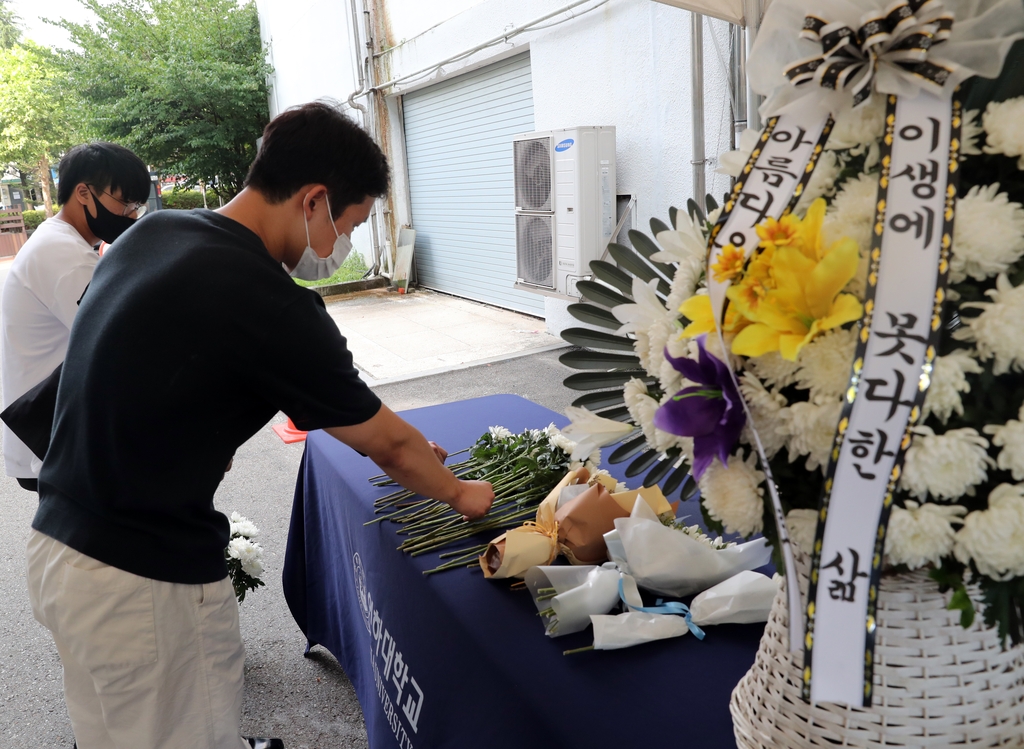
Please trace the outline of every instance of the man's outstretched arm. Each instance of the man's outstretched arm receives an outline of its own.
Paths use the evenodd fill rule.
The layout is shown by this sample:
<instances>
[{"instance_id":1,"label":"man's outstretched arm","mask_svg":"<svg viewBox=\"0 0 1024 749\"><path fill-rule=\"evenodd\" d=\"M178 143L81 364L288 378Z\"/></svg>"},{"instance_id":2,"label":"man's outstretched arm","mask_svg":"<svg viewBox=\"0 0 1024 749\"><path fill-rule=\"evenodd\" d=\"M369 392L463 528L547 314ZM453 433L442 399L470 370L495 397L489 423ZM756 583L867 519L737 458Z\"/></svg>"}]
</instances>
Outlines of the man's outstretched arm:
<instances>
[{"instance_id":1,"label":"man's outstretched arm","mask_svg":"<svg viewBox=\"0 0 1024 749\"><path fill-rule=\"evenodd\" d=\"M443 502L470 519L481 517L489 510L494 497L491 483L460 480L442 464L434 448L419 431L403 420L383 404L375 416L359 425L327 428L326 432L340 441L368 456L388 475L402 486L421 495Z\"/></svg>"}]
</instances>

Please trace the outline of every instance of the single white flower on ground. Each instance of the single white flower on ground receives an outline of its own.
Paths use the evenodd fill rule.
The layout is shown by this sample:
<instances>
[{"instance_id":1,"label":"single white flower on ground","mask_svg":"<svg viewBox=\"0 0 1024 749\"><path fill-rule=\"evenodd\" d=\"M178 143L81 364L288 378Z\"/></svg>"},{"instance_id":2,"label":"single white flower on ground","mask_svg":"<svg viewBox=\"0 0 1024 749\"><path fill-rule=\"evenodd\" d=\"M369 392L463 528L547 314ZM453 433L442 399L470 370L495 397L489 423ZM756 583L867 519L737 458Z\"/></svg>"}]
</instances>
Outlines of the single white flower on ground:
<instances>
[{"instance_id":1,"label":"single white flower on ground","mask_svg":"<svg viewBox=\"0 0 1024 749\"><path fill-rule=\"evenodd\" d=\"M997 375L1024 369L1024 325L1020 325L1024 317L1024 284L1014 288L1005 273L997 276L996 287L985 292L993 302L966 302L961 304L961 309L977 308L983 311L974 318L963 318L964 325L953 332L953 338L963 341L973 341L976 345L978 358L983 361L994 358L993 372Z\"/></svg>"},{"instance_id":2,"label":"single white flower on ground","mask_svg":"<svg viewBox=\"0 0 1024 749\"><path fill-rule=\"evenodd\" d=\"M999 193L999 183L986 186L975 185L957 202L949 277L950 283L960 283L968 277L979 280L1004 272L1024 255L1024 207L1017 203L1010 202L1006 193Z\"/></svg>"},{"instance_id":3,"label":"single white flower on ground","mask_svg":"<svg viewBox=\"0 0 1024 749\"><path fill-rule=\"evenodd\" d=\"M756 454L752 450L746 461L738 453L729 457L729 463L726 468L717 457L704 473L699 482L704 505L709 515L723 524L726 530L747 537L763 528L763 489L760 485L766 477L756 466Z\"/></svg>"},{"instance_id":4,"label":"single white flower on ground","mask_svg":"<svg viewBox=\"0 0 1024 749\"><path fill-rule=\"evenodd\" d=\"M746 129L740 134L739 149L721 154L718 160L719 166L714 172L736 178L741 174L760 138L760 132L752 129Z\"/></svg>"},{"instance_id":5,"label":"single white flower on ground","mask_svg":"<svg viewBox=\"0 0 1024 749\"><path fill-rule=\"evenodd\" d=\"M837 398L845 392L850 384L851 372L857 340L857 328L851 329L835 329L820 336L804 347L798 357L799 368L796 373L795 380L798 388L809 390L811 401Z\"/></svg>"},{"instance_id":6,"label":"single white flower on ground","mask_svg":"<svg viewBox=\"0 0 1024 749\"><path fill-rule=\"evenodd\" d=\"M1018 169L1024 169L1024 97L1019 97L1000 102L989 102L982 119L986 135L985 153L994 154L1001 154L1011 157L1018 157Z\"/></svg>"},{"instance_id":7,"label":"single white flower on ground","mask_svg":"<svg viewBox=\"0 0 1024 749\"><path fill-rule=\"evenodd\" d=\"M911 500L906 500L906 508L894 507L889 521L885 544L885 553L893 564L906 565L911 569L917 569L928 564L939 565L942 559L953 551L955 533L952 525L961 523L967 508L959 505L939 505L932 503L919 504Z\"/></svg>"},{"instance_id":8,"label":"single white flower on ground","mask_svg":"<svg viewBox=\"0 0 1024 749\"><path fill-rule=\"evenodd\" d=\"M970 385L966 377L967 373L976 374L982 372L982 368L967 349L956 349L949 354L935 359L931 376L931 384L926 394L922 412L922 421L933 413L944 425L954 412L962 416L964 409L960 393L970 392Z\"/></svg>"},{"instance_id":9,"label":"single white flower on ground","mask_svg":"<svg viewBox=\"0 0 1024 749\"><path fill-rule=\"evenodd\" d=\"M835 182L841 170L842 166L836 154L831 151L823 151L820 155L814 171L794 210L797 215L804 215L815 199L822 197L831 197L836 193Z\"/></svg>"},{"instance_id":10,"label":"single white flower on ground","mask_svg":"<svg viewBox=\"0 0 1024 749\"><path fill-rule=\"evenodd\" d=\"M768 457L772 458L786 443L786 438L778 433L777 429L780 423L780 412L788 405L785 397L778 393L768 391L762 383L753 373L748 371L743 373L739 380L739 390L746 401L763 447ZM740 438L745 444L754 445L753 439L752 426L748 421Z\"/></svg>"},{"instance_id":11,"label":"single white flower on ground","mask_svg":"<svg viewBox=\"0 0 1024 749\"><path fill-rule=\"evenodd\" d=\"M990 424L983 427L983 431L988 434L993 435L991 440L992 444L1002 449L997 457L997 465L1000 470L1010 470L1015 481L1024 479L1024 406L1022 406L1018 414L1018 420L1009 420L1003 425Z\"/></svg>"},{"instance_id":12,"label":"single white flower on ground","mask_svg":"<svg viewBox=\"0 0 1024 749\"><path fill-rule=\"evenodd\" d=\"M808 555L812 554L815 540L818 516L818 511L811 509L793 509L786 516L786 525L791 541L803 552Z\"/></svg>"},{"instance_id":13,"label":"single white flower on ground","mask_svg":"<svg viewBox=\"0 0 1024 749\"><path fill-rule=\"evenodd\" d=\"M616 443L633 431L634 427L630 424L602 417L584 408L571 406L564 410L571 423L562 430L562 434L576 441L574 449L570 455L570 460L577 460L588 456L596 449Z\"/></svg>"},{"instance_id":14,"label":"single white flower on ground","mask_svg":"<svg viewBox=\"0 0 1024 749\"><path fill-rule=\"evenodd\" d=\"M972 428L965 428L950 430L942 434L936 434L927 425L913 428L915 434L906 454L901 480L901 488L922 500L928 495L940 500L949 500L974 494L974 486L987 480L987 469L996 464L987 454L988 441Z\"/></svg>"},{"instance_id":15,"label":"single white flower on ground","mask_svg":"<svg viewBox=\"0 0 1024 749\"><path fill-rule=\"evenodd\" d=\"M780 410L777 430L779 434L787 438L787 446L790 462L794 462L799 456L807 455L806 466L807 470L812 471L817 468L824 474L827 468L842 407L842 401L837 398L816 403L811 401L792 404L788 407Z\"/></svg>"},{"instance_id":16,"label":"single white flower on ground","mask_svg":"<svg viewBox=\"0 0 1024 749\"><path fill-rule=\"evenodd\" d=\"M793 383L796 378L796 372L800 365L797 361L789 361L782 358L777 350L757 357L747 359L747 367L751 370L770 387L784 387Z\"/></svg>"},{"instance_id":17,"label":"single white flower on ground","mask_svg":"<svg viewBox=\"0 0 1024 749\"><path fill-rule=\"evenodd\" d=\"M874 224L878 187L878 176L874 174L861 174L855 179L850 179L845 182L828 209L822 225L823 246L830 246L845 237L852 239L857 243L862 255L866 255L871 245L872 229Z\"/></svg>"},{"instance_id":18,"label":"single white flower on ground","mask_svg":"<svg viewBox=\"0 0 1024 749\"><path fill-rule=\"evenodd\" d=\"M982 152L979 146L980 138L984 131L980 118L981 113L980 110L968 110L963 113L961 131L961 157L973 155L980 155Z\"/></svg>"},{"instance_id":19,"label":"single white flower on ground","mask_svg":"<svg viewBox=\"0 0 1024 749\"><path fill-rule=\"evenodd\" d=\"M988 509L972 512L965 517L963 526L956 534L954 552L957 559L965 565L973 561L981 574L997 580L1007 580L1024 574L1024 486L1003 483L993 489L988 498Z\"/></svg>"}]
</instances>

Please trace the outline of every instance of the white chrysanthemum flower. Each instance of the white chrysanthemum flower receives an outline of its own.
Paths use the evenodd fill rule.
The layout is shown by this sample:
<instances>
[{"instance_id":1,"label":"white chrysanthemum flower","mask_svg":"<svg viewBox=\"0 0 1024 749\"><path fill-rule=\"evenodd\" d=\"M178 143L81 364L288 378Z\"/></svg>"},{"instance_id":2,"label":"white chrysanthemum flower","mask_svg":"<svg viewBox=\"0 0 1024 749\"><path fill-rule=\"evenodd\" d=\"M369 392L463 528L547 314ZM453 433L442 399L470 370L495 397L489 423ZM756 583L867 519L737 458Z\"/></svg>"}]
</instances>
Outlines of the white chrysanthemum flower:
<instances>
[{"instance_id":1,"label":"white chrysanthemum flower","mask_svg":"<svg viewBox=\"0 0 1024 749\"><path fill-rule=\"evenodd\" d=\"M979 146L980 138L984 131L983 127L980 120L980 110L969 110L963 113L961 131L961 146L960 150L961 156L980 155L982 152Z\"/></svg>"},{"instance_id":2,"label":"white chrysanthemum flower","mask_svg":"<svg viewBox=\"0 0 1024 749\"><path fill-rule=\"evenodd\" d=\"M488 430L491 435L494 439L502 441L514 437L510 430L502 426L491 426Z\"/></svg>"},{"instance_id":3,"label":"white chrysanthemum flower","mask_svg":"<svg viewBox=\"0 0 1024 749\"><path fill-rule=\"evenodd\" d=\"M646 384L638 378L633 378L624 385L624 398L625 404L633 420L642 430L649 445L654 445L656 441L655 429L653 419L659 405L657 401L649 395Z\"/></svg>"},{"instance_id":4,"label":"white chrysanthemum flower","mask_svg":"<svg viewBox=\"0 0 1024 749\"><path fill-rule=\"evenodd\" d=\"M974 486L987 480L987 469L996 463L987 455L988 441L973 428L965 428L950 430L942 434L937 434L927 426L914 427L914 437L906 453L901 479L901 488L921 500L930 495L937 500L949 500L974 494Z\"/></svg>"},{"instance_id":5,"label":"white chrysanthemum flower","mask_svg":"<svg viewBox=\"0 0 1024 749\"><path fill-rule=\"evenodd\" d=\"M760 485L766 477L756 466L756 453L752 450L746 461L738 453L729 457L728 467L715 458L699 480L703 503L709 515L723 524L726 530L747 537L761 530L763 526L763 489Z\"/></svg>"},{"instance_id":6,"label":"white chrysanthemum flower","mask_svg":"<svg viewBox=\"0 0 1024 749\"><path fill-rule=\"evenodd\" d=\"M933 413L944 425L954 412L961 416L964 411L961 395L970 391L970 385L966 377L967 373L976 374L982 372L982 367L973 357L968 349L956 349L948 355L937 357L934 362L930 387L926 394L922 412L922 421Z\"/></svg>"},{"instance_id":7,"label":"white chrysanthemum flower","mask_svg":"<svg viewBox=\"0 0 1024 749\"><path fill-rule=\"evenodd\" d=\"M1006 193L998 193L999 183L983 187L976 185L962 198L958 199L950 264L949 279L952 283L963 282L968 276L978 281L1004 272L1024 255L1024 207L1017 203L1010 202Z\"/></svg>"},{"instance_id":8,"label":"white chrysanthemum flower","mask_svg":"<svg viewBox=\"0 0 1024 749\"><path fill-rule=\"evenodd\" d=\"M820 156L810 179L794 210L797 215L804 215L814 200L823 197L831 197L836 193L835 182L842 168L840 161L835 153L831 151L823 151Z\"/></svg>"},{"instance_id":9,"label":"white chrysanthemum flower","mask_svg":"<svg viewBox=\"0 0 1024 749\"><path fill-rule=\"evenodd\" d=\"M869 101L859 107L847 109L837 117L825 148L833 150L841 150L853 148L881 139L885 131L885 96L873 95Z\"/></svg>"},{"instance_id":10,"label":"white chrysanthemum flower","mask_svg":"<svg viewBox=\"0 0 1024 749\"><path fill-rule=\"evenodd\" d=\"M665 358L664 351L669 342L678 336L679 329L674 325L679 313L664 314L662 319L654 323L648 331L648 342L649 350L648 357L649 367L647 371L658 378L664 392L677 392L681 376Z\"/></svg>"},{"instance_id":11,"label":"white chrysanthemum flower","mask_svg":"<svg viewBox=\"0 0 1024 749\"><path fill-rule=\"evenodd\" d=\"M1024 479L1024 405L1018 413L1018 420L1009 420L1003 425L990 424L983 427L983 431L988 434L993 435L991 439L992 444L1002 449L997 457L997 465L1000 470L1010 470L1015 481Z\"/></svg>"},{"instance_id":12,"label":"white chrysanthemum flower","mask_svg":"<svg viewBox=\"0 0 1024 749\"><path fill-rule=\"evenodd\" d=\"M960 308L980 308L982 313L972 318L963 318L964 325L953 332L953 337L958 340L975 342L979 359L983 361L994 358L993 373L999 375L1012 371L1024 371L1024 325L1020 325L1024 317L1024 285L1013 287L1006 274L997 276L996 287L985 292L993 302L964 302Z\"/></svg>"},{"instance_id":13,"label":"white chrysanthemum flower","mask_svg":"<svg viewBox=\"0 0 1024 749\"><path fill-rule=\"evenodd\" d=\"M253 522L243 518L242 522L231 523L230 530L231 536L239 536L250 539L259 536L259 529Z\"/></svg>"},{"instance_id":14,"label":"white chrysanthemum flower","mask_svg":"<svg viewBox=\"0 0 1024 749\"><path fill-rule=\"evenodd\" d=\"M721 154L718 159L719 167L715 169L716 173L723 174L735 178L741 174L760 138L760 132L752 129L746 129L740 134L739 149Z\"/></svg>"},{"instance_id":15,"label":"white chrysanthemum flower","mask_svg":"<svg viewBox=\"0 0 1024 749\"><path fill-rule=\"evenodd\" d=\"M633 303L614 306L610 311L623 324L616 332L621 335L633 332L636 336L634 348L643 368L649 372L658 372L651 365L650 355L651 347L649 332L655 324L664 320L666 316L666 311L655 291L658 279L652 279L648 284L634 277L632 287Z\"/></svg>"},{"instance_id":16,"label":"white chrysanthemum flower","mask_svg":"<svg viewBox=\"0 0 1024 749\"><path fill-rule=\"evenodd\" d=\"M798 359L799 368L796 373L795 380L798 388L810 391L810 400L815 401L822 399L831 400L842 395L849 386L853 361L857 342L857 328L852 329L835 329L815 339L801 350Z\"/></svg>"},{"instance_id":17,"label":"white chrysanthemum flower","mask_svg":"<svg viewBox=\"0 0 1024 749\"><path fill-rule=\"evenodd\" d=\"M246 538L234 538L229 543L227 549L229 556L240 561L243 571L249 575L258 578L263 572L262 560L263 552L262 547L257 543L253 542Z\"/></svg>"},{"instance_id":18,"label":"white chrysanthemum flower","mask_svg":"<svg viewBox=\"0 0 1024 749\"><path fill-rule=\"evenodd\" d=\"M692 256L684 260L677 261L678 266L670 286L670 292L666 301L666 308L675 319L679 317L678 308L687 300L696 294L698 285L704 271L704 255L699 256Z\"/></svg>"},{"instance_id":19,"label":"white chrysanthemum flower","mask_svg":"<svg viewBox=\"0 0 1024 749\"><path fill-rule=\"evenodd\" d=\"M245 521L247 518L236 511L233 511L229 518L230 523L239 523Z\"/></svg>"},{"instance_id":20,"label":"white chrysanthemum flower","mask_svg":"<svg viewBox=\"0 0 1024 749\"><path fill-rule=\"evenodd\" d=\"M939 565L942 559L953 551L955 535L953 523L960 524L967 509L959 505L939 505L932 503L919 504L911 500L906 500L906 508L894 507L889 521L885 544L885 553L893 565L906 565L911 569L917 569L928 564Z\"/></svg>"},{"instance_id":21,"label":"white chrysanthemum flower","mask_svg":"<svg viewBox=\"0 0 1024 749\"><path fill-rule=\"evenodd\" d=\"M780 413L787 404L786 398L778 393L768 391L760 380L751 372L744 372L739 379L739 389L747 404L763 447L768 457L772 458L786 443L786 438L776 432L780 422ZM753 445L753 436L750 431L751 427L749 421L739 439L746 444Z\"/></svg>"},{"instance_id":22,"label":"white chrysanthemum flower","mask_svg":"<svg viewBox=\"0 0 1024 749\"><path fill-rule=\"evenodd\" d=\"M718 221L724 208L725 207L720 205L716 208L708 213L707 217L707 222L713 227Z\"/></svg>"},{"instance_id":23,"label":"white chrysanthemum flower","mask_svg":"<svg viewBox=\"0 0 1024 749\"><path fill-rule=\"evenodd\" d=\"M818 403L809 401L793 404L779 411L778 433L787 438L787 446L790 462L795 461L799 456L807 455L806 466L807 470L812 471L817 468L824 474L827 468L842 407L842 402L839 398Z\"/></svg>"},{"instance_id":24,"label":"white chrysanthemum flower","mask_svg":"<svg viewBox=\"0 0 1024 749\"><path fill-rule=\"evenodd\" d=\"M1003 483L993 489L988 498L988 509L972 512L965 517L963 528L956 534L954 552L957 559L965 565L972 561L980 573L996 580L1005 580L1024 575L1024 486Z\"/></svg>"},{"instance_id":25,"label":"white chrysanthemum flower","mask_svg":"<svg viewBox=\"0 0 1024 749\"><path fill-rule=\"evenodd\" d=\"M989 102L982 119L986 135L985 153L994 154L1003 154L1010 157L1018 157L1018 169L1024 169L1024 97L1019 97L1000 102Z\"/></svg>"},{"instance_id":26,"label":"white chrysanthemum flower","mask_svg":"<svg viewBox=\"0 0 1024 749\"><path fill-rule=\"evenodd\" d=\"M769 353L747 359L746 366L770 387L784 387L793 383L799 366L798 362L783 359L777 350Z\"/></svg>"},{"instance_id":27,"label":"white chrysanthemum flower","mask_svg":"<svg viewBox=\"0 0 1024 749\"><path fill-rule=\"evenodd\" d=\"M871 246L872 230L874 222L878 188L878 176L874 174L861 174L855 179L850 179L845 182L826 212L822 227L822 238L827 247L846 237L853 239L857 243L862 255L866 255Z\"/></svg>"},{"instance_id":28,"label":"white chrysanthemum flower","mask_svg":"<svg viewBox=\"0 0 1024 749\"><path fill-rule=\"evenodd\" d=\"M793 509L786 516L786 525L791 541L804 553L810 555L813 551L818 519L818 512L811 509Z\"/></svg>"},{"instance_id":29,"label":"white chrysanthemum flower","mask_svg":"<svg viewBox=\"0 0 1024 749\"><path fill-rule=\"evenodd\" d=\"M566 454L571 456L576 449L577 443L571 439L560 433L548 436L549 444L553 447L561 450Z\"/></svg>"}]
</instances>

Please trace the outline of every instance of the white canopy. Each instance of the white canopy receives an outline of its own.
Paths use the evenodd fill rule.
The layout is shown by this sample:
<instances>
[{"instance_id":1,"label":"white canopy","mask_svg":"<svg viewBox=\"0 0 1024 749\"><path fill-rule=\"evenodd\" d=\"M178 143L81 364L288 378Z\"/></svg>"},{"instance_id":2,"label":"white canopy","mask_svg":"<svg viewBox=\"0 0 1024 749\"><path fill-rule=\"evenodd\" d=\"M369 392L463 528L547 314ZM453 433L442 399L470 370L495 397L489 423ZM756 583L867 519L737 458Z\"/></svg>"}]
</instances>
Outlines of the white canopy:
<instances>
[{"instance_id":1,"label":"white canopy","mask_svg":"<svg viewBox=\"0 0 1024 749\"><path fill-rule=\"evenodd\" d=\"M744 15L744 0L654 0L659 2L693 12L707 15L743 26L748 25ZM764 0L763 4L765 8L769 5L770 0Z\"/></svg>"}]
</instances>

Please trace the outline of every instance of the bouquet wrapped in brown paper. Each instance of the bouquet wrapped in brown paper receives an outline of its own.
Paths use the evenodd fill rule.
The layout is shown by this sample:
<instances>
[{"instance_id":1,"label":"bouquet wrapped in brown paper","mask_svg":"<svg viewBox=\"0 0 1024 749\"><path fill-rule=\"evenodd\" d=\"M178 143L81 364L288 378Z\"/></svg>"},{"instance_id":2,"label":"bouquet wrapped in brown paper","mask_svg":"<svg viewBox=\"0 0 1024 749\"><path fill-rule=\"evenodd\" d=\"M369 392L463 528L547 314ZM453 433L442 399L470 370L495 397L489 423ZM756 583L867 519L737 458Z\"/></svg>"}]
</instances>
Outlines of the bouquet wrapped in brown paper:
<instances>
[{"instance_id":1,"label":"bouquet wrapped in brown paper","mask_svg":"<svg viewBox=\"0 0 1024 749\"><path fill-rule=\"evenodd\" d=\"M585 468L570 470L538 506L536 520L502 534L493 540L479 560L485 577L501 579L521 576L533 566L550 564L558 556L559 550L557 521L555 517L559 498L564 488L582 483L586 484L590 477L589 471Z\"/></svg>"},{"instance_id":2,"label":"bouquet wrapped in brown paper","mask_svg":"<svg viewBox=\"0 0 1024 749\"><path fill-rule=\"evenodd\" d=\"M636 499L641 496L657 515L672 512L672 508L658 487L618 492L615 480L605 472L598 472L593 478L585 468L571 471L549 494L538 508L536 519L497 537L488 546L479 561L485 577L500 579L523 576L531 567L550 565L561 552L574 564L599 564L608 558L604 534L614 529L615 518L627 518Z\"/></svg>"}]
</instances>

